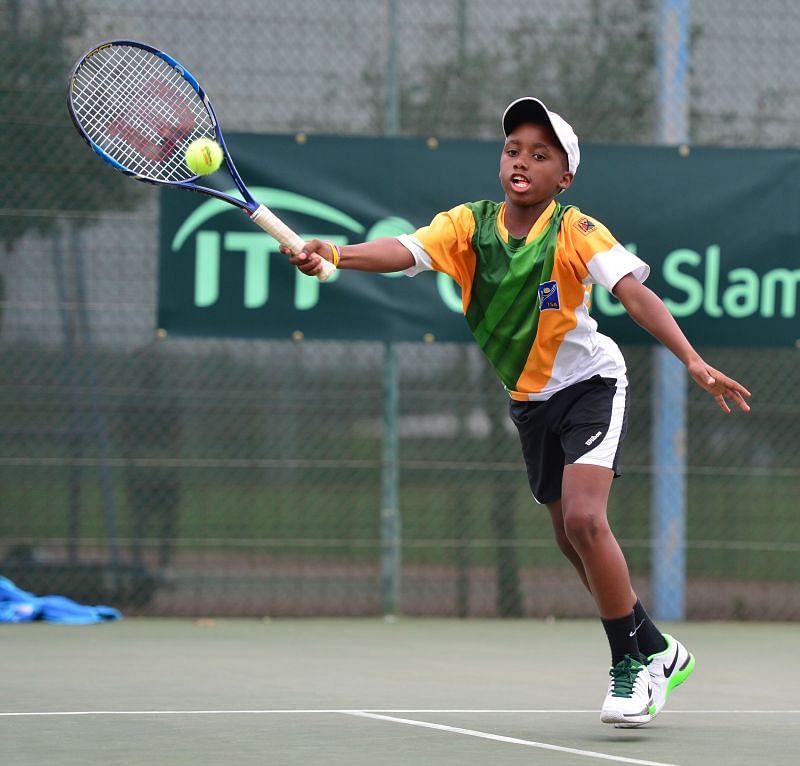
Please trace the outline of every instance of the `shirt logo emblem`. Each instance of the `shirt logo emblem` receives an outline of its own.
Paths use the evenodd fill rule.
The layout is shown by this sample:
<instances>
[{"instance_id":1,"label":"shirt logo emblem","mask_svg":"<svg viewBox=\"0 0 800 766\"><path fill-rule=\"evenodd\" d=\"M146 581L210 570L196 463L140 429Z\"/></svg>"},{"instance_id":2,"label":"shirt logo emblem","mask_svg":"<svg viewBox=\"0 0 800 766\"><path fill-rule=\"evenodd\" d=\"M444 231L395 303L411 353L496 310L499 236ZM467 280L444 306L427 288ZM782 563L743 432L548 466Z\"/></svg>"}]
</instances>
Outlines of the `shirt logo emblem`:
<instances>
[{"instance_id":1,"label":"shirt logo emblem","mask_svg":"<svg viewBox=\"0 0 800 766\"><path fill-rule=\"evenodd\" d=\"M559 310L560 308L557 281L549 281L539 285L538 289L539 305L541 311L548 310Z\"/></svg>"},{"instance_id":2,"label":"shirt logo emblem","mask_svg":"<svg viewBox=\"0 0 800 766\"><path fill-rule=\"evenodd\" d=\"M586 446L591 446L598 438L602 436L603 431L598 431L593 435L588 438L585 442ZM642 623L636 627L634 631L629 634L632 638L636 633L636 632Z\"/></svg>"},{"instance_id":3,"label":"shirt logo emblem","mask_svg":"<svg viewBox=\"0 0 800 766\"><path fill-rule=\"evenodd\" d=\"M596 224L593 221L586 217L579 220L573 224L582 234L587 235L589 234L597 228Z\"/></svg>"}]
</instances>

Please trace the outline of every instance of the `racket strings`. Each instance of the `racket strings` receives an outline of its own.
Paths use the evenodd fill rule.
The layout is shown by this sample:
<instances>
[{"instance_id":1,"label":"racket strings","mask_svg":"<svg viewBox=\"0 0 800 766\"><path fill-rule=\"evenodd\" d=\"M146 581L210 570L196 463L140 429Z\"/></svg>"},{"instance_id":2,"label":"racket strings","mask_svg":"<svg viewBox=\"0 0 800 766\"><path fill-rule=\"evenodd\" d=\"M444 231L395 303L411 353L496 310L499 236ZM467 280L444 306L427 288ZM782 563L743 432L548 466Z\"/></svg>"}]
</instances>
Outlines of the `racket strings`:
<instances>
[{"instance_id":1,"label":"racket strings","mask_svg":"<svg viewBox=\"0 0 800 766\"><path fill-rule=\"evenodd\" d=\"M83 62L76 73L71 92L74 113L82 128L95 144L126 170L140 176L159 181L175 182L188 180L196 175L184 164L184 152L187 144L200 137L215 138L214 126L201 98L184 77L164 60L148 51L133 46L115 45L96 52Z\"/></svg>"}]
</instances>

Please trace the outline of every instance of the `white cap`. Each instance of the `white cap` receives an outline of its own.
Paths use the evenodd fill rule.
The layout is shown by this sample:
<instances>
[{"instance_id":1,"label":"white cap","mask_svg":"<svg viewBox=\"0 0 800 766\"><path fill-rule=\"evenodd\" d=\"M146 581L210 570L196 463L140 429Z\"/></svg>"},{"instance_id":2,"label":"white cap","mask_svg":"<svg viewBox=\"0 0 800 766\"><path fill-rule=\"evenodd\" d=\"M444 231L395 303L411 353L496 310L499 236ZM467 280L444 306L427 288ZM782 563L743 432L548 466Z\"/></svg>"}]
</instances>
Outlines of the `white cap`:
<instances>
[{"instance_id":1,"label":"white cap","mask_svg":"<svg viewBox=\"0 0 800 766\"><path fill-rule=\"evenodd\" d=\"M512 102L506 109L502 118L502 128L506 137L519 125L525 122L532 122L549 124L567 155L569 171L574 175L580 162L580 153L578 139L572 127L558 114L549 110L540 99L532 97L522 97Z\"/></svg>"}]
</instances>

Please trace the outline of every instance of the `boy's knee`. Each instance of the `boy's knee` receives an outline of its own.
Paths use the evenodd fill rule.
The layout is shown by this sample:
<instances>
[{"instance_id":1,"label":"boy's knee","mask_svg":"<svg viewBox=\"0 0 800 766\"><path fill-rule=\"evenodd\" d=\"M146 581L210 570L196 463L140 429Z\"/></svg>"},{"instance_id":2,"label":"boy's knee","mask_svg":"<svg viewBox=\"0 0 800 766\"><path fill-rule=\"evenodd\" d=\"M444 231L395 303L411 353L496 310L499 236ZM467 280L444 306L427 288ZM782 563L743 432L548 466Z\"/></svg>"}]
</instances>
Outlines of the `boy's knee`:
<instances>
[{"instance_id":1,"label":"boy's knee","mask_svg":"<svg viewBox=\"0 0 800 766\"><path fill-rule=\"evenodd\" d=\"M565 514L564 521L565 536L570 543L577 548L585 548L592 545L607 529L607 523L603 517L597 514L583 511L575 511Z\"/></svg>"}]
</instances>

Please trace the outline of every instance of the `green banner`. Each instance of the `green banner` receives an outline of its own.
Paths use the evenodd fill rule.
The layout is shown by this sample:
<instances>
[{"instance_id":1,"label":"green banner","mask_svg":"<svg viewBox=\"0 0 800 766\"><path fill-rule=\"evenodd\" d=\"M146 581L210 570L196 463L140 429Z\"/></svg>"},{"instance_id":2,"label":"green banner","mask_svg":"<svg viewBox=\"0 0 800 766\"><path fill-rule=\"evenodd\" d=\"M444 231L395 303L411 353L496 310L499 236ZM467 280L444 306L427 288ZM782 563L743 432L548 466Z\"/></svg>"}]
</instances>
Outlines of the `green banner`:
<instances>
[{"instance_id":1,"label":"green banner","mask_svg":"<svg viewBox=\"0 0 800 766\"><path fill-rule=\"evenodd\" d=\"M617 238L652 266L648 286L663 298L691 340L698 345L793 346L799 340L798 293L800 286L800 151L653 148L584 146L577 179L563 199L605 223ZM459 288L445 275L426 273L415 277L341 272L324 285L293 270L277 250L277 244L231 205L197 194L165 189L161 193L159 327L175 335L287 338L414 341L418 340L465 341L471 337L461 312ZM254 195L305 238L320 237L344 244L410 232L429 222L436 213L466 201L502 198L498 174L500 141L272 136L235 134L225 138L242 176ZM622 343L650 342L608 292L595 287L592 312L602 331Z\"/></svg>"}]
</instances>

